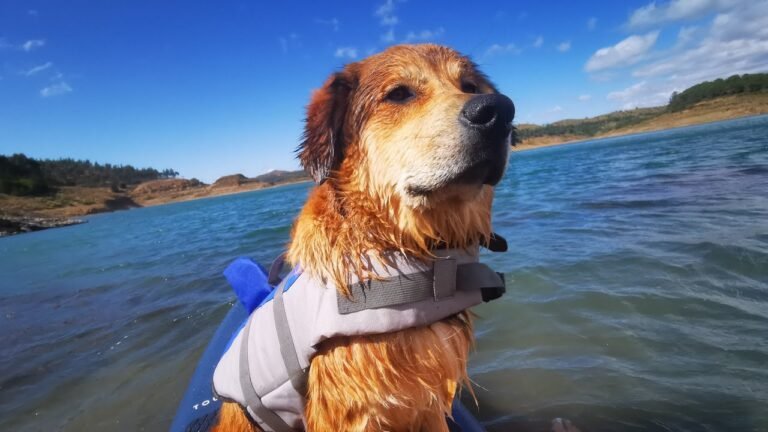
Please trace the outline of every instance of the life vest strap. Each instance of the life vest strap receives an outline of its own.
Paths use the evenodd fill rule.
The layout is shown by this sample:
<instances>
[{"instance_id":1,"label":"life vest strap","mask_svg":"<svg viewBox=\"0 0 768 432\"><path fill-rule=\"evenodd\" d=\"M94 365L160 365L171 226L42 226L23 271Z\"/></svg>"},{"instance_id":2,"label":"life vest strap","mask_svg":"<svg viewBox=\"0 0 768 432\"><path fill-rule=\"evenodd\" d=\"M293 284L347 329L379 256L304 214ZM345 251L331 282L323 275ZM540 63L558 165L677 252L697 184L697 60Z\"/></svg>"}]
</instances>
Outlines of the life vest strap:
<instances>
[{"instance_id":1,"label":"life vest strap","mask_svg":"<svg viewBox=\"0 0 768 432\"><path fill-rule=\"evenodd\" d=\"M280 352L292 385L303 397L306 393L306 383L307 375L300 365L298 355L295 348L294 341L288 320L283 295L283 286L281 283L276 289L273 305L274 319L278 336Z\"/></svg>"},{"instance_id":2,"label":"life vest strap","mask_svg":"<svg viewBox=\"0 0 768 432\"><path fill-rule=\"evenodd\" d=\"M255 419L261 428L266 431L283 432L291 432L294 430L287 425L283 419L274 412L266 408L263 404L260 397L254 388L251 378L248 357L248 347L250 339L249 337L251 326L253 320L249 318L243 332L243 338L241 339L240 356L239 379L241 388L245 399L246 410L249 411L251 418Z\"/></svg>"},{"instance_id":3,"label":"life vest strap","mask_svg":"<svg viewBox=\"0 0 768 432\"><path fill-rule=\"evenodd\" d=\"M340 314L348 314L364 310L382 308L423 301L431 298L438 301L454 296L456 290L466 291L481 290L484 302L499 298L506 290L504 278L485 264L477 262L456 265L456 259L436 259L431 268L425 271L391 277L378 280L366 280L355 283L348 287L351 296L337 295L337 306Z\"/></svg>"}]
</instances>

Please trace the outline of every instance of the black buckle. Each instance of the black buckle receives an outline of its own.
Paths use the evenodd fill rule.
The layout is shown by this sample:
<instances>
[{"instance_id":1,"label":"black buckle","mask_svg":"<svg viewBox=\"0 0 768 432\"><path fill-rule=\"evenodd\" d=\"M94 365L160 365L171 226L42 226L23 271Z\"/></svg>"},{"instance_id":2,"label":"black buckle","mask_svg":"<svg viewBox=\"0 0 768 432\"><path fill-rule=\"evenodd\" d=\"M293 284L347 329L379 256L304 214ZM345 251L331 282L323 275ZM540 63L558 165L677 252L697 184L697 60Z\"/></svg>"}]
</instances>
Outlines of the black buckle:
<instances>
[{"instance_id":1,"label":"black buckle","mask_svg":"<svg viewBox=\"0 0 768 432\"><path fill-rule=\"evenodd\" d=\"M279 284L282 280L281 273L284 266L285 259L287 253L283 252L275 258L270 267L268 274L268 284L275 286Z\"/></svg>"},{"instance_id":2,"label":"black buckle","mask_svg":"<svg viewBox=\"0 0 768 432\"><path fill-rule=\"evenodd\" d=\"M506 292L506 288L505 277L503 273L497 273L501 279L502 283L502 286L482 288L481 290L482 300L486 303L499 298Z\"/></svg>"},{"instance_id":3,"label":"black buckle","mask_svg":"<svg viewBox=\"0 0 768 432\"><path fill-rule=\"evenodd\" d=\"M495 252L506 252L508 249L508 245L506 239L494 232L492 232L489 240L487 246L488 250Z\"/></svg>"}]
</instances>

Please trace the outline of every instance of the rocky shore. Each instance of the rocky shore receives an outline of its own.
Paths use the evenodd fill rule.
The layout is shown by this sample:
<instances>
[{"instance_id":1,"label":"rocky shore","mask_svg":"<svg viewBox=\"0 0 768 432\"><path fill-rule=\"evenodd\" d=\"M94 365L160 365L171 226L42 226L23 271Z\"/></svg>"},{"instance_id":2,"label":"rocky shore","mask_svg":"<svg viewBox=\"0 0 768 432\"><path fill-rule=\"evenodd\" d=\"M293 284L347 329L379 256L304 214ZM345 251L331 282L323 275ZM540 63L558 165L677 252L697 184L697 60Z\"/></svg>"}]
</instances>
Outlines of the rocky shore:
<instances>
[{"instance_id":1,"label":"rocky shore","mask_svg":"<svg viewBox=\"0 0 768 432\"><path fill-rule=\"evenodd\" d=\"M37 196L14 196L0 193L0 237L81 223L86 221L77 218L88 215L144 207L258 190L309 180L308 176L301 171L292 172L275 171L253 178L249 178L240 174L225 176L210 185L206 184L194 179L164 179L148 181L133 187L117 190L105 187L60 186L53 193Z\"/></svg>"},{"instance_id":2,"label":"rocky shore","mask_svg":"<svg viewBox=\"0 0 768 432\"><path fill-rule=\"evenodd\" d=\"M16 234L37 231L51 228L60 227L84 223L85 221L80 219L64 218L25 217L21 216L0 215L0 237Z\"/></svg>"}]
</instances>

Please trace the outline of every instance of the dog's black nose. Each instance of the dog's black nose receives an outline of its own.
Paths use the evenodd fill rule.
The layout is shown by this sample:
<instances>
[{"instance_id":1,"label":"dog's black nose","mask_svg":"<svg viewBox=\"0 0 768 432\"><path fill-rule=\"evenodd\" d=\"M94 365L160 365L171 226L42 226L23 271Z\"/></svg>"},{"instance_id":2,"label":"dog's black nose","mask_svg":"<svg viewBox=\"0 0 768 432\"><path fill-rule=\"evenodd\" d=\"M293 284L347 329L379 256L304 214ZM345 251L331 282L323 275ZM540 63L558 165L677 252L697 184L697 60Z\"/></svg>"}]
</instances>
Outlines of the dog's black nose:
<instances>
[{"instance_id":1,"label":"dog's black nose","mask_svg":"<svg viewBox=\"0 0 768 432\"><path fill-rule=\"evenodd\" d=\"M467 126L491 137L500 136L505 136L511 131L511 123L514 117L515 109L513 102L508 97L501 94L485 94L475 96L466 103L463 108L460 115L460 120Z\"/></svg>"}]
</instances>

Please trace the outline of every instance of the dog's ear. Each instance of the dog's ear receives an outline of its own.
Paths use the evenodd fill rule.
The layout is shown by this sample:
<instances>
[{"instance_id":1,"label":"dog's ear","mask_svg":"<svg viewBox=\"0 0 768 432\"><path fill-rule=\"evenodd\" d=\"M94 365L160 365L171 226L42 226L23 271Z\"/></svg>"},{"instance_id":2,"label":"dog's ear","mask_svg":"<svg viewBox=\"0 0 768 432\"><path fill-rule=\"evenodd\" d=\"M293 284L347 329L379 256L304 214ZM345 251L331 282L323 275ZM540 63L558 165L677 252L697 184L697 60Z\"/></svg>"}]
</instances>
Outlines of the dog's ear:
<instances>
[{"instance_id":1,"label":"dog's ear","mask_svg":"<svg viewBox=\"0 0 768 432\"><path fill-rule=\"evenodd\" d=\"M307 110L306 122L303 140L297 151L302 167L319 183L326 179L332 170L336 169L342 161L345 149L344 136L344 123L351 95L357 84L357 78L354 65L349 65L341 72L333 74L322 87L314 92Z\"/></svg>"}]
</instances>

